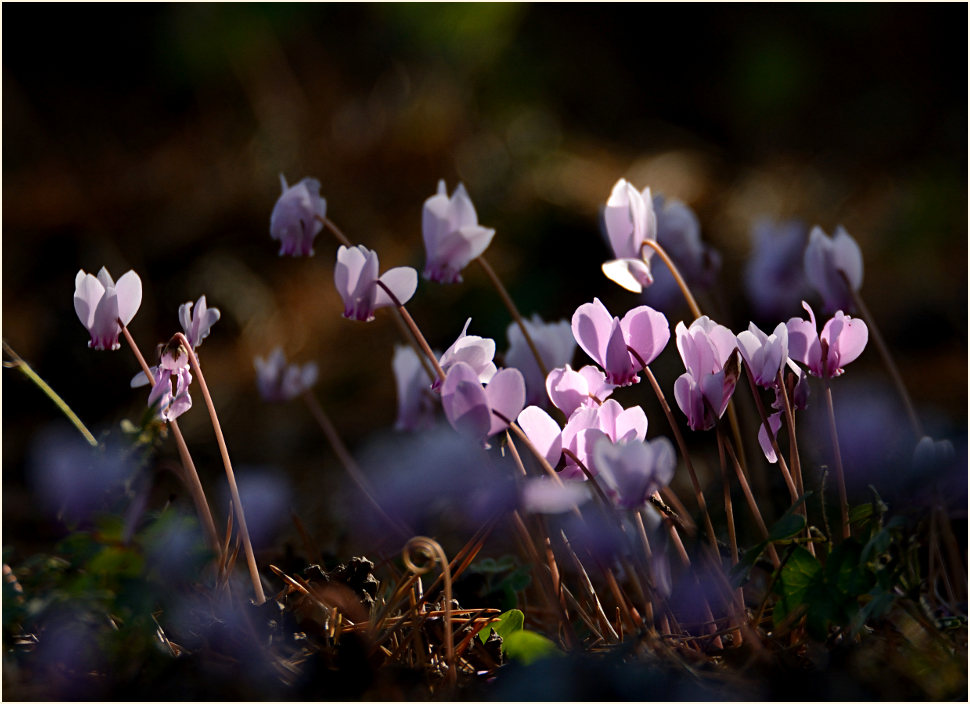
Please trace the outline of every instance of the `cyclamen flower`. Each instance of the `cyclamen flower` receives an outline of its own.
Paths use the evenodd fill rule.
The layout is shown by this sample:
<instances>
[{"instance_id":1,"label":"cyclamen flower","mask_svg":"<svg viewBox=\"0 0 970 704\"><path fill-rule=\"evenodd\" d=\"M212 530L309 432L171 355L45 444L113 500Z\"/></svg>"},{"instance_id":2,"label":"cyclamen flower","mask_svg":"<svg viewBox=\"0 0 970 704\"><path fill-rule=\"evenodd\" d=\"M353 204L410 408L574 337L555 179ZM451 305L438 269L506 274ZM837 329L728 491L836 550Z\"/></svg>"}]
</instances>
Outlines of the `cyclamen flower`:
<instances>
[{"instance_id":1,"label":"cyclamen flower","mask_svg":"<svg viewBox=\"0 0 970 704\"><path fill-rule=\"evenodd\" d=\"M709 287L720 269L721 259L719 253L701 239L700 224L696 215L686 204L675 199L666 199L659 194L653 197L653 207L657 221L657 241L664 249L676 265L686 282L692 287ZM643 301L657 309L665 309L683 300L683 294L668 267L663 266L652 272L654 281L643 293Z\"/></svg>"},{"instance_id":2,"label":"cyclamen flower","mask_svg":"<svg viewBox=\"0 0 970 704\"><path fill-rule=\"evenodd\" d=\"M858 245L841 225L836 228L834 238L829 238L821 228L817 226L812 229L805 252L804 264L806 278L810 285L816 289L822 297L825 311L849 310L854 303L852 293L860 289L863 281L863 263L861 251Z\"/></svg>"},{"instance_id":3,"label":"cyclamen flower","mask_svg":"<svg viewBox=\"0 0 970 704\"><path fill-rule=\"evenodd\" d=\"M766 319L778 319L791 314L807 292L804 267L804 256L808 232L807 226L799 220L776 222L762 218L755 223L751 231L751 236L753 248L745 268L745 287L748 299L759 316Z\"/></svg>"},{"instance_id":4,"label":"cyclamen flower","mask_svg":"<svg viewBox=\"0 0 970 704\"><path fill-rule=\"evenodd\" d=\"M653 282L649 261L653 253L651 248L641 251L645 240L657 240L657 222L649 187L640 194L626 179L620 179L614 186L605 208L603 216L607 237L616 259L603 263L602 270L607 277L628 290L639 293Z\"/></svg>"},{"instance_id":5,"label":"cyclamen flower","mask_svg":"<svg viewBox=\"0 0 970 704\"><path fill-rule=\"evenodd\" d=\"M326 200L319 195L320 182L311 178L305 178L290 188L284 176L280 174L282 192L273 209L271 216L270 229L271 237L281 241L279 255L310 256L314 255L313 240L323 228L322 220L326 215Z\"/></svg>"},{"instance_id":6,"label":"cyclamen flower","mask_svg":"<svg viewBox=\"0 0 970 704\"><path fill-rule=\"evenodd\" d=\"M179 309L179 319L183 330L187 339L195 350L209 334L211 326L220 319L221 313L217 308L207 308L205 295L202 295L195 305L194 317L192 311L193 304L191 301L181 305Z\"/></svg>"},{"instance_id":7,"label":"cyclamen flower","mask_svg":"<svg viewBox=\"0 0 970 704\"><path fill-rule=\"evenodd\" d=\"M590 364L575 372L568 364L561 368L552 369L546 379L546 388L549 400L569 418L581 406L599 405L608 398L616 387L606 381L606 376L600 369Z\"/></svg>"},{"instance_id":8,"label":"cyclamen flower","mask_svg":"<svg viewBox=\"0 0 970 704\"><path fill-rule=\"evenodd\" d=\"M374 317L374 311L379 308L406 303L415 293L417 285L417 272L409 267L394 267L378 278L378 257L376 252L361 245L354 247L339 246L334 276L336 287L344 302L344 317L361 321L371 321ZM388 290L394 296L395 300L389 295Z\"/></svg>"},{"instance_id":9,"label":"cyclamen flower","mask_svg":"<svg viewBox=\"0 0 970 704\"><path fill-rule=\"evenodd\" d=\"M599 480L606 493L620 508L634 510L641 508L650 496L667 486L673 477L676 464L676 458L672 444L667 438L660 437L650 441L633 440L613 443L604 438L597 440L593 447L593 454Z\"/></svg>"},{"instance_id":10,"label":"cyclamen flower","mask_svg":"<svg viewBox=\"0 0 970 704\"><path fill-rule=\"evenodd\" d=\"M316 383L318 372L316 363L310 362L302 366L295 364L287 365L285 356L281 347L276 347L265 360L258 356L254 358L257 387L262 398L269 402L279 402L291 400L310 388Z\"/></svg>"},{"instance_id":11,"label":"cyclamen flower","mask_svg":"<svg viewBox=\"0 0 970 704\"><path fill-rule=\"evenodd\" d=\"M521 502L525 511L529 513L557 514L572 510L583 504L591 498L591 493L587 485L577 482L558 482L547 476L526 479L523 483L521 491Z\"/></svg>"},{"instance_id":12,"label":"cyclamen flower","mask_svg":"<svg viewBox=\"0 0 970 704\"><path fill-rule=\"evenodd\" d=\"M674 391L677 404L687 417L689 427L693 430L707 430L712 428L725 411L735 387L740 369L738 361L736 338L728 328L715 323L705 315L693 322L689 329L680 321L676 327L676 340L678 349L687 371L675 381Z\"/></svg>"},{"instance_id":13,"label":"cyclamen flower","mask_svg":"<svg viewBox=\"0 0 970 704\"><path fill-rule=\"evenodd\" d=\"M525 396L524 380L520 372L513 368L502 369L495 374L487 386L483 387L475 370L465 362L457 362L450 369L441 388L442 405L449 423L459 432L481 440L508 428L510 422L516 418L524 406Z\"/></svg>"},{"instance_id":14,"label":"cyclamen flower","mask_svg":"<svg viewBox=\"0 0 970 704\"><path fill-rule=\"evenodd\" d=\"M670 334L668 322L663 314L646 306L640 306L628 311L622 320L612 316L597 297L593 302L581 305L575 312L572 319L572 329L575 338L582 349L605 370L607 381L618 386L626 386L639 381L637 371L654 360L667 344ZM635 360L634 353L640 358Z\"/></svg>"},{"instance_id":15,"label":"cyclamen flower","mask_svg":"<svg viewBox=\"0 0 970 704\"><path fill-rule=\"evenodd\" d=\"M493 361L495 353L495 343L493 339L466 334L472 318L468 318L461 333L454 343L440 356L439 363L443 371L447 374L450 368L459 362L464 363L471 367L476 373L480 382L484 384L489 382L496 372L496 367ZM435 383L435 388L441 385L440 379Z\"/></svg>"},{"instance_id":16,"label":"cyclamen flower","mask_svg":"<svg viewBox=\"0 0 970 704\"><path fill-rule=\"evenodd\" d=\"M532 319L523 321L525 326L531 337L546 368L550 369L568 364L573 358L576 346L569 321L562 320L554 323L544 323L538 315L533 315ZM518 324L514 322L506 329L510 347L505 355L505 365L521 370L526 381L527 404L541 404L545 398L545 380L537 362Z\"/></svg>"},{"instance_id":17,"label":"cyclamen flower","mask_svg":"<svg viewBox=\"0 0 970 704\"><path fill-rule=\"evenodd\" d=\"M92 336L87 346L100 350L117 350L120 346L118 338L121 333L121 325L128 325L140 306L142 295L142 287L140 279L134 271L128 271L115 283L106 268L102 267L97 276L85 273L83 269L78 271L75 280L74 306L79 319Z\"/></svg>"},{"instance_id":18,"label":"cyclamen flower","mask_svg":"<svg viewBox=\"0 0 970 704\"><path fill-rule=\"evenodd\" d=\"M531 442L554 468L562 461L564 466L559 475L565 479L585 479L585 475L576 460L582 463L594 477L597 471L592 451L594 443L603 436L613 442L644 440L649 423L642 408L637 405L626 410L615 400L609 399L601 405L581 406L571 415L563 429L543 410L536 406L529 406L519 414L517 421Z\"/></svg>"},{"instance_id":19,"label":"cyclamen flower","mask_svg":"<svg viewBox=\"0 0 970 704\"><path fill-rule=\"evenodd\" d=\"M752 322L747 330L737 334L737 346L744 360L751 372L756 384L765 388L776 386L778 373L784 368L788 357L788 331L785 323L779 323L769 337Z\"/></svg>"},{"instance_id":20,"label":"cyclamen flower","mask_svg":"<svg viewBox=\"0 0 970 704\"><path fill-rule=\"evenodd\" d=\"M157 406L156 412L159 418L166 421L174 420L192 407L192 400L189 394L189 386L192 380L188 357L189 352L180 344L168 344L161 352L159 365L150 368L154 383L148 398L148 406ZM144 373L140 373L131 380L131 387L136 388L147 384L148 380Z\"/></svg>"},{"instance_id":21,"label":"cyclamen flower","mask_svg":"<svg viewBox=\"0 0 970 704\"><path fill-rule=\"evenodd\" d=\"M442 283L455 283L462 280L461 271L474 259L483 253L493 238L496 230L480 226L474 206L461 182L449 199L444 180L439 180L436 194L425 201L422 216L422 230L427 259L424 275L428 279Z\"/></svg>"},{"instance_id":22,"label":"cyclamen flower","mask_svg":"<svg viewBox=\"0 0 970 704\"><path fill-rule=\"evenodd\" d=\"M395 347L392 365L396 383L398 406L397 418L394 427L398 430L418 431L430 428L434 422L434 398L431 392L431 383L418 355L410 346L404 345Z\"/></svg>"},{"instance_id":23,"label":"cyclamen flower","mask_svg":"<svg viewBox=\"0 0 970 704\"><path fill-rule=\"evenodd\" d=\"M794 370L786 383L786 392L792 405L792 411L806 409L809 393L806 373L789 358L785 363ZM772 438L776 437L781 425L785 403L782 389L775 385L775 399L770 406L776 411L767 417ZM767 459L771 464L778 461L765 427L761 423L758 433L758 441Z\"/></svg>"},{"instance_id":24,"label":"cyclamen flower","mask_svg":"<svg viewBox=\"0 0 970 704\"><path fill-rule=\"evenodd\" d=\"M810 373L817 377L830 378L841 375L844 371L843 366L855 360L865 348L868 338L868 330L863 320L845 315L840 309L824 326L820 335L817 331L817 325L813 310L804 300L803 306L810 316L808 321L798 318L791 318L787 324L789 339L789 354L792 359L806 365Z\"/></svg>"}]
</instances>

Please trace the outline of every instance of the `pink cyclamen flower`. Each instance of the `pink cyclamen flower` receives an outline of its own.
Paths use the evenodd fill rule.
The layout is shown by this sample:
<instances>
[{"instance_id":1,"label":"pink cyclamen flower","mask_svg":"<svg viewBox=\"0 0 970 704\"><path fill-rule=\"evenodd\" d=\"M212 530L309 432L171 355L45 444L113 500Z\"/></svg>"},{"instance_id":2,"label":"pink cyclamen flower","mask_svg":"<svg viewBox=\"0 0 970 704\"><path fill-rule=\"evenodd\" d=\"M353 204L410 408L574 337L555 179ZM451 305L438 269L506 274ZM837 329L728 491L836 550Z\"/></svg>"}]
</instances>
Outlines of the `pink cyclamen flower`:
<instances>
[{"instance_id":1,"label":"pink cyclamen flower","mask_svg":"<svg viewBox=\"0 0 970 704\"><path fill-rule=\"evenodd\" d=\"M302 366L295 364L287 364L285 356L281 347L276 347L265 360L257 355L254 359L257 387L262 398L269 402L279 402L291 400L312 387L316 382L318 375L318 369L316 363L310 362Z\"/></svg>"},{"instance_id":2,"label":"pink cyclamen flower","mask_svg":"<svg viewBox=\"0 0 970 704\"><path fill-rule=\"evenodd\" d=\"M675 380L674 391L678 405L687 417L689 427L694 430L707 430L712 428L725 411L735 387L740 369L738 364L737 339L729 329L715 323L705 315L693 322L688 329L681 320L676 327L676 343L687 372Z\"/></svg>"},{"instance_id":3,"label":"pink cyclamen flower","mask_svg":"<svg viewBox=\"0 0 970 704\"><path fill-rule=\"evenodd\" d=\"M513 368L502 369L494 375L488 385L483 387L475 370L465 362L458 362L451 367L441 388L442 407L449 422L458 432L483 440L492 435L508 428L510 422L518 416L524 406L525 396L524 380L521 373Z\"/></svg>"},{"instance_id":4,"label":"pink cyclamen flower","mask_svg":"<svg viewBox=\"0 0 970 704\"><path fill-rule=\"evenodd\" d=\"M618 386L625 386L639 381L637 371L654 360L667 344L670 334L668 322L663 314L647 306L640 306L629 310L621 320L612 316L597 297L593 302L580 305L572 317L572 328L574 336L581 348L605 370L607 381Z\"/></svg>"},{"instance_id":5,"label":"pink cyclamen flower","mask_svg":"<svg viewBox=\"0 0 970 704\"><path fill-rule=\"evenodd\" d=\"M657 222L649 187L640 192L624 179L620 179L614 186L604 211L604 225L615 259L604 263L601 268L606 276L628 290L638 293L642 292L643 287L651 285L653 280L648 263L653 253L652 248L642 252L643 244L647 239L657 241Z\"/></svg>"},{"instance_id":6,"label":"pink cyclamen flower","mask_svg":"<svg viewBox=\"0 0 970 704\"><path fill-rule=\"evenodd\" d=\"M592 365L585 366L576 372L568 364L564 367L552 369L546 379L546 388L549 400L569 418L580 406L599 405L608 398L616 387L606 381L606 375L598 368Z\"/></svg>"},{"instance_id":7,"label":"pink cyclamen flower","mask_svg":"<svg viewBox=\"0 0 970 704\"><path fill-rule=\"evenodd\" d=\"M169 344L162 349L159 364L150 368L154 384L148 398L148 407L156 406L156 413L161 420L170 421L175 419L192 407L192 400L189 394L189 387L192 380L187 351L181 344ZM130 381L132 389L150 383L144 373L140 372Z\"/></svg>"},{"instance_id":8,"label":"pink cyclamen flower","mask_svg":"<svg viewBox=\"0 0 970 704\"><path fill-rule=\"evenodd\" d=\"M830 378L841 375L844 371L843 367L857 358L865 348L868 338L868 330L863 320L845 315L840 309L824 326L820 335L817 331L817 325L813 310L804 300L803 306L810 316L808 321L798 318L791 318L787 324L789 339L789 354L792 359L806 365L810 373L817 377Z\"/></svg>"},{"instance_id":9,"label":"pink cyclamen flower","mask_svg":"<svg viewBox=\"0 0 970 704\"><path fill-rule=\"evenodd\" d=\"M557 514L573 510L590 499L591 495L588 485L578 482L559 482L548 476L525 479L522 485L521 496L521 502L524 510L529 513Z\"/></svg>"},{"instance_id":10,"label":"pink cyclamen flower","mask_svg":"<svg viewBox=\"0 0 970 704\"><path fill-rule=\"evenodd\" d=\"M747 330L737 334L737 346L744 360L751 372L756 384L765 388L774 387L777 383L778 374L784 367L788 358L788 331L785 323L779 323L774 330L771 335L767 335L752 322Z\"/></svg>"},{"instance_id":11,"label":"pink cyclamen flower","mask_svg":"<svg viewBox=\"0 0 970 704\"><path fill-rule=\"evenodd\" d=\"M375 310L382 307L405 304L415 293L417 285L417 272L411 267L394 267L378 277L378 269L379 265L377 253L361 245L353 247L339 246L334 276L336 287L344 302L344 317L361 321L369 321L373 319Z\"/></svg>"},{"instance_id":12,"label":"pink cyclamen flower","mask_svg":"<svg viewBox=\"0 0 970 704\"><path fill-rule=\"evenodd\" d=\"M833 238L828 237L820 227L814 227L810 234L804 257L805 276L809 284L817 290L822 297L825 311L848 310L853 306L853 291L860 290L863 280L863 263L861 251L858 245L841 225L837 227Z\"/></svg>"},{"instance_id":13,"label":"pink cyclamen flower","mask_svg":"<svg viewBox=\"0 0 970 704\"><path fill-rule=\"evenodd\" d=\"M793 411L806 408L809 392L807 377L804 371L790 359L786 359L786 363L794 372L786 383L787 392L783 392L780 386L774 386L775 398L771 405L775 412L769 415L768 419L771 437L776 437L781 425L783 412L785 407L784 393L788 394ZM765 427L761 423L758 433L758 441L767 459L771 464L778 461Z\"/></svg>"},{"instance_id":14,"label":"pink cyclamen flower","mask_svg":"<svg viewBox=\"0 0 970 704\"><path fill-rule=\"evenodd\" d=\"M538 406L529 406L520 413L517 420L519 425L536 448L554 468L563 460L564 466L559 475L565 479L585 479L585 474L576 461L582 462L591 475L596 475L597 470L592 453L593 444L602 436L613 442L644 440L649 422L641 407L637 406L625 409L611 398L601 405L581 406L569 418L564 428L560 429L559 424Z\"/></svg>"},{"instance_id":15,"label":"pink cyclamen flower","mask_svg":"<svg viewBox=\"0 0 970 704\"><path fill-rule=\"evenodd\" d=\"M195 305L194 316L192 311L193 305L192 301L182 304L179 308L179 319L186 337L195 350L209 334L211 326L221 318L221 312L215 308L208 308L206 304L206 298L203 294Z\"/></svg>"},{"instance_id":16,"label":"pink cyclamen flower","mask_svg":"<svg viewBox=\"0 0 970 704\"><path fill-rule=\"evenodd\" d=\"M313 240L323 228L322 220L326 215L326 200L319 195L320 182L311 178L305 178L290 188L284 176L280 174L282 192L273 209L271 216L270 229L271 237L281 242L279 255L310 256L314 255Z\"/></svg>"},{"instance_id":17,"label":"pink cyclamen flower","mask_svg":"<svg viewBox=\"0 0 970 704\"><path fill-rule=\"evenodd\" d=\"M598 439L593 447L593 454L598 473L598 478L606 493L620 508L634 510L641 508L650 496L667 486L673 477L676 461L673 445L667 438L660 437L650 441L630 440L617 443L610 442L605 438Z\"/></svg>"},{"instance_id":18,"label":"pink cyclamen flower","mask_svg":"<svg viewBox=\"0 0 970 704\"><path fill-rule=\"evenodd\" d=\"M419 431L432 427L434 419L435 398L431 391L431 382L419 357L412 347L405 345L395 347L392 365L396 384L398 403L397 419L394 426L396 430Z\"/></svg>"},{"instance_id":19,"label":"pink cyclamen flower","mask_svg":"<svg viewBox=\"0 0 970 704\"><path fill-rule=\"evenodd\" d=\"M523 322L538 351L546 368L550 369L568 364L573 358L576 346L569 322L564 320L548 323L543 322L538 315L533 315L532 319ZM527 404L542 404L545 400L545 380L537 362L518 324L514 322L506 329L510 347L505 355L505 365L521 370L526 381Z\"/></svg>"},{"instance_id":20,"label":"pink cyclamen flower","mask_svg":"<svg viewBox=\"0 0 970 704\"><path fill-rule=\"evenodd\" d=\"M121 325L128 325L140 306L142 295L142 286L139 276L133 271L127 271L116 284L103 266L96 277L79 269L75 279L74 307L80 320L90 333L89 347L100 350L114 350L120 347L118 339L121 332Z\"/></svg>"},{"instance_id":21,"label":"pink cyclamen flower","mask_svg":"<svg viewBox=\"0 0 970 704\"><path fill-rule=\"evenodd\" d=\"M475 335L466 335L472 318L468 318L458 338L440 357L439 364L446 375L451 367L460 362L464 363L471 367L476 373L480 382L484 384L489 382L495 374L497 369L493 361L496 347L494 340L490 338L485 338ZM441 381L437 380L434 387L439 388Z\"/></svg>"},{"instance_id":22,"label":"pink cyclamen flower","mask_svg":"<svg viewBox=\"0 0 970 704\"><path fill-rule=\"evenodd\" d=\"M461 182L449 199L444 180L439 180L437 194L425 200L422 217L422 229L427 258L424 277L442 283L455 283L462 280L461 271L474 259L483 253L493 238L496 230L480 226L474 206Z\"/></svg>"}]
</instances>

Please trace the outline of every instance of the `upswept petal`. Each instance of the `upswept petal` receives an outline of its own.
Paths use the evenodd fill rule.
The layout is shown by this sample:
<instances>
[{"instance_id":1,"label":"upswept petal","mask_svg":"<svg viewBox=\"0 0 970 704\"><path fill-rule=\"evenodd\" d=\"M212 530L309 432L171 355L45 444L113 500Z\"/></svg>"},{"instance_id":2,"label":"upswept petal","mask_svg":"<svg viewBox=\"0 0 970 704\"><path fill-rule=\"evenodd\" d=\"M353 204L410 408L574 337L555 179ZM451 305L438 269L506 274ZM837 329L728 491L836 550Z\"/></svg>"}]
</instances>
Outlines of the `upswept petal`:
<instances>
[{"instance_id":1,"label":"upswept petal","mask_svg":"<svg viewBox=\"0 0 970 704\"><path fill-rule=\"evenodd\" d=\"M83 325L90 330L93 324L95 312L99 303L105 292L105 288L97 278L89 274L85 274L82 269L76 276L76 288L74 296L74 303L76 312Z\"/></svg>"},{"instance_id":2,"label":"upswept petal","mask_svg":"<svg viewBox=\"0 0 970 704\"><path fill-rule=\"evenodd\" d=\"M492 422L492 416L484 389L475 370L459 361L449 370L441 389L442 407L449 422L456 431L477 439L483 439L488 435Z\"/></svg>"},{"instance_id":3,"label":"upswept petal","mask_svg":"<svg viewBox=\"0 0 970 704\"><path fill-rule=\"evenodd\" d=\"M528 406L518 415L517 422L535 447L553 467L557 466L562 454L562 439L561 430L557 422L543 410L536 406Z\"/></svg>"},{"instance_id":4,"label":"upswept petal","mask_svg":"<svg viewBox=\"0 0 970 704\"><path fill-rule=\"evenodd\" d=\"M594 298L593 302L580 305L575 311L571 321L573 334L580 347L595 361L602 367L606 367L606 352L613 326L613 317L598 298Z\"/></svg>"},{"instance_id":5,"label":"upswept petal","mask_svg":"<svg viewBox=\"0 0 970 704\"><path fill-rule=\"evenodd\" d=\"M415 293L417 286L417 271L410 267L396 267L389 270L380 276L379 281L387 287L398 301L394 302L381 286L376 287L374 303L374 309L398 304L405 305Z\"/></svg>"},{"instance_id":6,"label":"upswept petal","mask_svg":"<svg viewBox=\"0 0 970 704\"><path fill-rule=\"evenodd\" d=\"M664 314L647 306L639 306L628 311L620 322L620 326L628 345L634 349L645 364L650 364L660 353L669 341L670 335L669 324Z\"/></svg>"},{"instance_id":7,"label":"upswept petal","mask_svg":"<svg viewBox=\"0 0 970 704\"><path fill-rule=\"evenodd\" d=\"M837 375L844 366L858 358L866 346L868 339L868 328L861 319L845 316L841 311L837 311L834 317L826 323L820 336L820 341L827 342L829 349L829 360L827 364L831 376Z\"/></svg>"},{"instance_id":8,"label":"upswept petal","mask_svg":"<svg viewBox=\"0 0 970 704\"><path fill-rule=\"evenodd\" d=\"M859 290L863 282L863 261L861 249L856 241L849 234L842 225L838 225L834 234L833 241L834 256L839 270L844 274L853 290Z\"/></svg>"},{"instance_id":9,"label":"upswept petal","mask_svg":"<svg viewBox=\"0 0 970 704\"><path fill-rule=\"evenodd\" d=\"M142 283L139 276L132 269L119 278L115 286L118 298L118 304L119 316L123 324L127 326L133 318L140 306L142 299Z\"/></svg>"},{"instance_id":10,"label":"upswept petal","mask_svg":"<svg viewBox=\"0 0 970 704\"><path fill-rule=\"evenodd\" d=\"M525 383L521 372L513 368L506 368L498 371L492 378L485 388L485 395L491 412L489 436L507 428L510 421L514 420L521 412L525 404Z\"/></svg>"},{"instance_id":11,"label":"upswept petal","mask_svg":"<svg viewBox=\"0 0 970 704\"><path fill-rule=\"evenodd\" d=\"M778 459L763 423L759 426L758 435L758 440L761 448L768 462L774 464ZM775 438L781 426L781 412L777 412L769 415L768 422L771 432L771 438Z\"/></svg>"}]
</instances>

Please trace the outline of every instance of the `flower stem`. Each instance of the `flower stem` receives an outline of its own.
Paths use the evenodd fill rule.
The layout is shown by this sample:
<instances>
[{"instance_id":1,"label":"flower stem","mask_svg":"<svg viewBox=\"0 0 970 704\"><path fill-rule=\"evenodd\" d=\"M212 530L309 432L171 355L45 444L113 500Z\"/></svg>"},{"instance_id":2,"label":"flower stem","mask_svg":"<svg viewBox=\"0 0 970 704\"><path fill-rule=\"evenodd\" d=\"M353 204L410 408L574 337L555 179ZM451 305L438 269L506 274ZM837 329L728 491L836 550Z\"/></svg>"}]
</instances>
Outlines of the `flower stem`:
<instances>
[{"instance_id":1,"label":"flower stem","mask_svg":"<svg viewBox=\"0 0 970 704\"><path fill-rule=\"evenodd\" d=\"M482 254L475 258L498 292L503 302L517 324L523 335L536 361L544 379L548 376L548 370L542 359L534 342L526 327L525 323L510 296L493 269Z\"/></svg>"},{"instance_id":2,"label":"flower stem","mask_svg":"<svg viewBox=\"0 0 970 704\"><path fill-rule=\"evenodd\" d=\"M12 362L4 362L4 367L17 369L35 384L61 411L78 430L92 447L97 447L98 442L80 419L60 396L13 350L5 340L2 343L4 352L11 358Z\"/></svg>"},{"instance_id":3,"label":"flower stem","mask_svg":"<svg viewBox=\"0 0 970 704\"><path fill-rule=\"evenodd\" d=\"M373 489L348 450L342 441L331 421L314 395L308 390L303 393L303 398L308 408L320 427L345 470L359 489L374 507L387 524L403 537L407 537L414 534L412 530L389 516L373 496Z\"/></svg>"},{"instance_id":4,"label":"flower stem","mask_svg":"<svg viewBox=\"0 0 970 704\"><path fill-rule=\"evenodd\" d=\"M316 215L316 219L323 224L325 228L329 230L334 236L334 237L344 245L351 248L353 246L350 241L334 223L327 218Z\"/></svg>"},{"instance_id":5,"label":"flower stem","mask_svg":"<svg viewBox=\"0 0 970 704\"><path fill-rule=\"evenodd\" d=\"M717 554L717 542L716 537L704 495L687 450L686 444L659 383L648 366L643 364L641 358L637 357L664 411L671 429L686 465L698 505L702 512L706 531L712 551Z\"/></svg>"},{"instance_id":6,"label":"flower stem","mask_svg":"<svg viewBox=\"0 0 970 704\"><path fill-rule=\"evenodd\" d=\"M790 494L793 505L798 499L799 495L785 460L781 453L775 436L772 432L765 409L752 373L748 365L743 364L755 402L764 428L772 448L775 453L778 464Z\"/></svg>"},{"instance_id":7,"label":"flower stem","mask_svg":"<svg viewBox=\"0 0 970 704\"><path fill-rule=\"evenodd\" d=\"M748 482L742 471L733 450L729 444L725 443L726 449L734 467L741 487L745 497L756 523L763 538L767 541L769 537L768 531L766 525ZM769 542L767 548L767 552L775 569L779 568L781 563L776 550L773 544Z\"/></svg>"},{"instance_id":8,"label":"flower stem","mask_svg":"<svg viewBox=\"0 0 970 704\"><path fill-rule=\"evenodd\" d=\"M395 306L406 324L414 339L418 344L426 357L431 362L440 381L443 382L445 378L445 374L429 345L417 325L404 306L384 283L378 279L374 282L384 290Z\"/></svg>"},{"instance_id":9,"label":"flower stem","mask_svg":"<svg viewBox=\"0 0 970 704\"><path fill-rule=\"evenodd\" d=\"M901 375L892 357L876 323L861 297L852 287L847 286L852 293L853 300L867 323L872 334L872 338L881 357L888 370L905 406L912 428L918 441L925 434Z\"/></svg>"},{"instance_id":10,"label":"flower stem","mask_svg":"<svg viewBox=\"0 0 970 704\"><path fill-rule=\"evenodd\" d=\"M215 525L208 502L197 471L176 419L168 420L184 471L183 478L187 485L211 548L221 560L223 556L221 543ZM154 388L155 382L148 365L126 326L122 324L121 330L129 346L148 380L150 385Z\"/></svg>"},{"instance_id":11,"label":"flower stem","mask_svg":"<svg viewBox=\"0 0 970 704\"><path fill-rule=\"evenodd\" d=\"M829 420L829 427L834 455L834 461L839 490L840 506L840 518L842 526L842 538L848 538L852 535L849 520L847 495L835 417L834 407L829 378L825 378L825 391Z\"/></svg>"},{"instance_id":12,"label":"flower stem","mask_svg":"<svg viewBox=\"0 0 970 704\"><path fill-rule=\"evenodd\" d=\"M179 332L174 336L185 349L193 370L197 377L210 417L228 480L232 499L239 524L239 533L242 539L247 563L254 589L257 605L266 602L261 583L238 489L225 441L214 405L206 383L196 354L192 347L183 334Z\"/></svg>"},{"instance_id":13,"label":"flower stem","mask_svg":"<svg viewBox=\"0 0 970 704\"><path fill-rule=\"evenodd\" d=\"M641 257L643 258L642 246L647 246L655 251L670 271L685 298L688 305L695 319L701 317L702 313L690 290L675 264L664 249L656 240L646 239L641 247Z\"/></svg>"}]
</instances>

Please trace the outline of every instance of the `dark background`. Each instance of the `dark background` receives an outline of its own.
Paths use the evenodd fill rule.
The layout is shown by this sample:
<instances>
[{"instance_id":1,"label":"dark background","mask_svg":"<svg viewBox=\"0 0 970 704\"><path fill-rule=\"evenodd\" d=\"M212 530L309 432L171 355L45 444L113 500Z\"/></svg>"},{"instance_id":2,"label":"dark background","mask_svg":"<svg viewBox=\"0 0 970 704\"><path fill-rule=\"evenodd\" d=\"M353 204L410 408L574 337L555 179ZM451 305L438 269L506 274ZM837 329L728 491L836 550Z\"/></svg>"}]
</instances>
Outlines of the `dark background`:
<instances>
[{"instance_id":1,"label":"dark background","mask_svg":"<svg viewBox=\"0 0 970 704\"><path fill-rule=\"evenodd\" d=\"M319 398L352 448L390 427L396 412L390 362L396 331L385 314L368 325L344 320L332 280L334 242L321 233L314 259L278 259L267 229L281 171L292 183L307 175L320 179L330 217L354 240L379 250L382 266L422 266L421 205L441 179L467 184L483 224L498 230L488 255L524 313L567 319L576 306L599 295L616 313L636 303L598 273L607 252L598 233L598 212L619 176L685 200L698 212L704 235L724 256L718 286L710 296L717 320L739 331L750 319L742 285L751 225L758 216L797 217L831 232L842 223L861 245L867 267L862 292L894 353L918 406L932 427L965 438L967 398L967 138L966 7L962 5L448 5L5 4L3 11L3 336L97 433L142 413L146 394L127 387L138 366L128 351L92 352L72 307L75 271L139 272L145 299L130 328L146 353L177 330L177 305L203 294L224 314L202 349L203 363L235 463L273 468L295 487L293 508L313 524L325 523L326 500L347 482L301 405L268 406L255 393L252 358L281 343L291 358L320 364ZM38 429L63 422L54 406L18 374L3 372L4 543L36 537L37 519L25 482ZM444 349L471 315L473 333L494 337L503 352L508 316L478 270L470 268L462 285L443 287L423 281L409 308L434 346ZM221 468L200 397L181 423L205 483L221 481ZM886 378L874 349L856 364L863 374ZM672 383L678 359L671 347L662 374Z\"/></svg>"}]
</instances>

